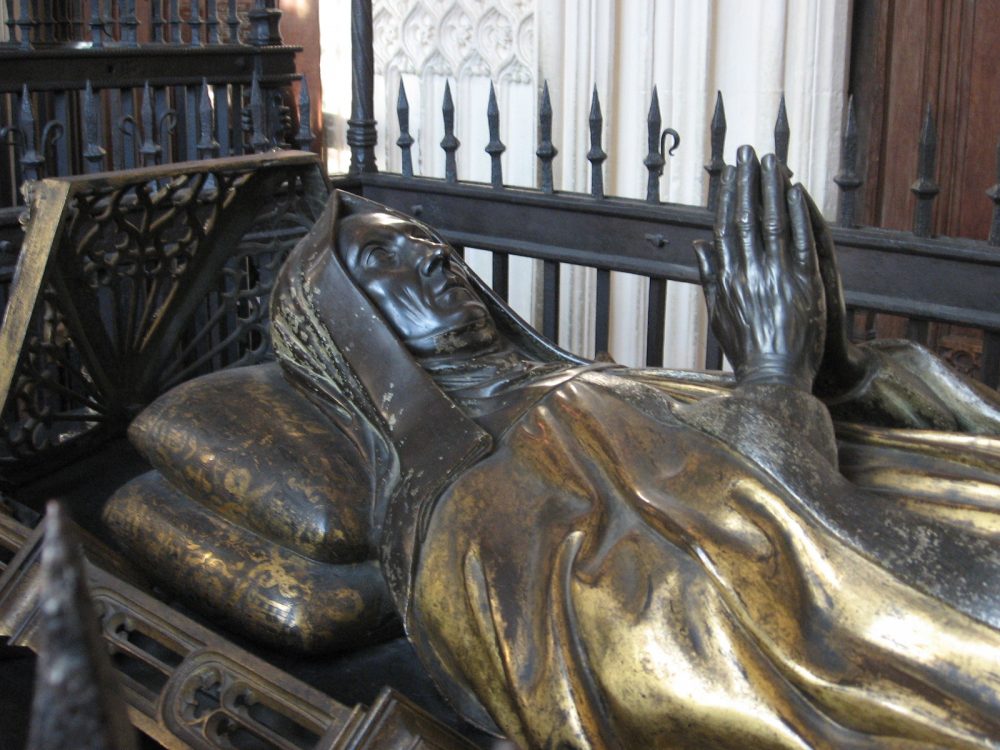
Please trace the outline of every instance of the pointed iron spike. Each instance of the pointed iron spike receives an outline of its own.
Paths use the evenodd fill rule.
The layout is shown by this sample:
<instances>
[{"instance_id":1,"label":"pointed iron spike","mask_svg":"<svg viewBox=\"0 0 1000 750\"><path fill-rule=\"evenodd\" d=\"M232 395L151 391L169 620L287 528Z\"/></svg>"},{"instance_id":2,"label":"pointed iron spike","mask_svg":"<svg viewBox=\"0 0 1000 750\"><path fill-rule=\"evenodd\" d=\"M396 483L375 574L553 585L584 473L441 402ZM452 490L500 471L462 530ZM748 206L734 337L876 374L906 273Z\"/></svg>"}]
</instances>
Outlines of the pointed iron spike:
<instances>
[{"instance_id":1,"label":"pointed iron spike","mask_svg":"<svg viewBox=\"0 0 1000 750\"><path fill-rule=\"evenodd\" d=\"M648 151L643 163L648 170L647 193L647 202L658 203L660 199L660 193L659 184L665 163L665 158L662 152L661 139L661 130L662 120L657 89L654 85L647 121L648 137Z\"/></svg>"},{"instance_id":2,"label":"pointed iron spike","mask_svg":"<svg viewBox=\"0 0 1000 750\"><path fill-rule=\"evenodd\" d=\"M254 70L251 83L250 108L251 148L254 153L261 153L267 150L269 144L266 132L266 117L264 101L257 71Z\"/></svg>"},{"instance_id":3,"label":"pointed iron spike","mask_svg":"<svg viewBox=\"0 0 1000 750\"><path fill-rule=\"evenodd\" d=\"M35 116L30 92L26 83L22 85L21 103L19 117L19 125L22 131L26 143L34 144Z\"/></svg>"},{"instance_id":4,"label":"pointed iron spike","mask_svg":"<svg viewBox=\"0 0 1000 750\"><path fill-rule=\"evenodd\" d=\"M402 173L404 177L412 177L413 173L411 147L415 141L409 132L409 104L403 81L400 78L397 102L397 112L400 134L396 142L397 146L401 149L402 165Z\"/></svg>"},{"instance_id":5,"label":"pointed iron spike","mask_svg":"<svg viewBox=\"0 0 1000 750\"><path fill-rule=\"evenodd\" d=\"M215 116L214 105L209 90L207 79L203 77L200 99L199 113L200 117L200 139L197 145L199 158L209 158L219 156L219 142L214 138L215 122Z\"/></svg>"},{"instance_id":6,"label":"pointed iron spike","mask_svg":"<svg viewBox=\"0 0 1000 750\"><path fill-rule=\"evenodd\" d=\"M856 171L858 154L857 139L857 126L853 95L848 100L846 121L841 146L840 171L833 179L840 189L840 197L838 211L838 225L850 227L855 225L856 190L863 184Z\"/></svg>"},{"instance_id":7,"label":"pointed iron spike","mask_svg":"<svg viewBox=\"0 0 1000 750\"><path fill-rule=\"evenodd\" d=\"M650 107L647 117L647 122L651 124L655 121L657 124L657 130L659 129L659 125L662 121L657 86L653 86L651 98Z\"/></svg>"},{"instance_id":8,"label":"pointed iron spike","mask_svg":"<svg viewBox=\"0 0 1000 750\"><path fill-rule=\"evenodd\" d=\"M446 84L444 93L442 109L444 113L454 113L454 104L450 87L450 82L446 80Z\"/></svg>"},{"instance_id":9,"label":"pointed iron spike","mask_svg":"<svg viewBox=\"0 0 1000 750\"><path fill-rule=\"evenodd\" d=\"M779 104L778 112L774 129L774 140L775 154L780 164L787 165L787 161L790 135L790 129L788 120L784 93L782 93Z\"/></svg>"},{"instance_id":10,"label":"pointed iron spike","mask_svg":"<svg viewBox=\"0 0 1000 750\"><path fill-rule=\"evenodd\" d=\"M552 118L553 114L547 81L544 81L539 112L540 139L536 155L541 162L541 188L543 192L550 193L554 192L552 162L558 152L552 142Z\"/></svg>"},{"instance_id":11,"label":"pointed iron spike","mask_svg":"<svg viewBox=\"0 0 1000 750\"><path fill-rule=\"evenodd\" d=\"M136 749L135 731L129 722L124 700L114 673L86 582L85 564L70 521L58 502L50 502L47 507L39 573L41 618L38 627L38 652L28 745L32 749L64 747L70 738L75 747Z\"/></svg>"},{"instance_id":12,"label":"pointed iron spike","mask_svg":"<svg viewBox=\"0 0 1000 750\"><path fill-rule=\"evenodd\" d=\"M590 123L602 123L603 121L602 113L596 84L593 89L591 108L589 118Z\"/></svg>"},{"instance_id":13,"label":"pointed iron spike","mask_svg":"<svg viewBox=\"0 0 1000 750\"><path fill-rule=\"evenodd\" d=\"M143 132L144 137L148 139L152 138L154 123L150 83L146 81L144 87L141 105L141 116Z\"/></svg>"},{"instance_id":14,"label":"pointed iron spike","mask_svg":"<svg viewBox=\"0 0 1000 750\"><path fill-rule=\"evenodd\" d=\"M485 149L491 160L491 183L494 188L503 188L501 157L506 148L499 137L499 110L494 86L491 80L487 112L488 127L490 140Z\"/></svg>"},{"instance_id":15,"label":"pointed iron spike","mask_svg":"<svg viewBox=\"0 0 1000 750\"><path fill-rule=\"evenodd\" d=\"M397 102L397 113L406 110L408 117L409 104L405 88L404 82L401 77L399 84Z\"/></svg>"},{"instance_id":16,"label":"pointed iron spike","mask_svg":"<svg viewBox=\"0 0 1000 750\"><path fill-rule=\"evenodd\" d=\"M586 156L591 165L591 195L596 198L604 198L603 163L608 156L601 146L603 120L596 85L593 92L591 110L589 119L591 147Z\"/></svg>"},{"instance_id":17,"label":"pointed iron spike","mask_svg":"<svg viewBox=\"0 0 1000 750\"><path fill-rule=\"evenodd\" d=\"M445 179L449 182L457 182L457 166L455 153L461 144L454 134L454 124L455 108L450 87L450 82L446 80L442 110L445 133L440 145L445 152Z\"/></svg>"},{"instance_id":18,"label":"pointed iron spike","mask_svg":"<svg viewBox=\"0 0 1000 750\"><path fill-rule=\"evenodd\" d=\"M721 91L717 91L716 101L710 126L711 160L704 168L709 174L708 197L707 206L709 210L715 212L722 171L725 165L723 157L727 127L723 98Z\"/></svg>"}]
</instances>

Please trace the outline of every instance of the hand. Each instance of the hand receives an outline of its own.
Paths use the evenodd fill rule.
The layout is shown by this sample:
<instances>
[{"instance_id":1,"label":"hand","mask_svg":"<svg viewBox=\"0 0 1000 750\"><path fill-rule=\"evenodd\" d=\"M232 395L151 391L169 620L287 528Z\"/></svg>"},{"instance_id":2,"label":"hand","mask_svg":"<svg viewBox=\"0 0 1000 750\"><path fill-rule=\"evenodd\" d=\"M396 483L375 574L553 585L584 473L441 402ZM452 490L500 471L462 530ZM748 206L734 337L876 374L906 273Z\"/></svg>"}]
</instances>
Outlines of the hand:
<instances>
[{"instance_id":1,"label":"hand","mask_svg":"<svg viewBox=\"0 0 1000 750\"><path fill-rule=\"evenodd\" d=\"M826 331L824 352L814 385L814 392L820 397L833 397L849 391L864 379L868 366L868 360L863 350L850 341L848 333L848 322L841 281L836 259L834 245L828 225L809 194L803 191L810 217L826 304Z\"/></svg>"},{"instance_id":2,"label":"hand","mask_svg":"<svg viewBox=\"0 0 1000 750\"><path fill-rule=\"evenodd\" d=\"M783 169L773 155L766 155L761 165L751 147L745 146L739 149L736 169L728 165L723 173L715 225L715 243L699 242L695 247L713 331L734 367L738 384L784 383L810 392L822 356L826 321L823 285L806 195L802 186L789 187Z\"/></svg>"}]
</instances>

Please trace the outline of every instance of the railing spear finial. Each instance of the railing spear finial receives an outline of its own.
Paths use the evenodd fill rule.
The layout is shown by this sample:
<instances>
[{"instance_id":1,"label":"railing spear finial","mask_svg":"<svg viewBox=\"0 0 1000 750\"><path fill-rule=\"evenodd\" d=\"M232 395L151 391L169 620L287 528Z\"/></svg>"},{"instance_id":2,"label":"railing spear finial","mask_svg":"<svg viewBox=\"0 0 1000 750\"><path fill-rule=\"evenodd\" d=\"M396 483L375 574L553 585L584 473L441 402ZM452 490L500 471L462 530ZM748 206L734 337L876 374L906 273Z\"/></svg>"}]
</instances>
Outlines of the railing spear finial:
<instances>
[{"instance_id":1,"label":"railing spear finial","mask_svg":"<svg viewBox=\"0 0 1000 750\"><path fill-rule=\"evenodd\" d=\"M199 158L212 158L219 156L220 144L214 137L215 127L215 112L206 77L203 79L200 97L199 113L200 119L200 137L197 148Z\"/></svg>"},{"instance_id":2,"label":"railing spear finial","mask_svg":"<svg viewBox=\"0 0 1000 750\"><path fill-rule=\"evenodd\" d=\"M708 209L714 212L716 207L721 176L725 163L723 157L727 127L722 93L718 91L713 115L710 127L711 157L710 162L704 167L709 175L708 202Z\"/></svg>"},{"instance_id":3,"label":"railing spear finial","mask_svg":"<svg viewBox=\"0 0 1000 750\"><path fill-rule=\"evenodd\" d=\"M442 107L442 111L445 134L440 144L445 153L445 179L449 182L457 182L457 173L456 152L460 145L460 141L454 136L454 128L455 108L450 87L450 83L446 81Z\"/></svg>"},{"instance_id":4,"label":"railing spear finial","mask_svg":"<svg viewBox=\"0 0 1000 750\"><path fill-rule=\"evenodd\" d=\"M855 106L852 94L848 100L846 123L842 137L840 161L840 172L833 178L840 191L840 197L838 209L838 224L845 227L854 227L856 222L855 214L856 210L856 192L863 183L857 172L858 148L858 137Z\"/></svg>"},{"instance_id":5,"label":"railing spear finial","mask_svg":"<svg viewBox=\"0 0 1000 750\"><path fill-rule=\"evenodd\" d=\"M88 78L85 88L83 103L84 135L85 139L84 148L82 154L86 162L86 173L94 173L102 171L104 158L107 151L101 146L100 129L100 110L99 101L92 88L91 82Z\"/></svg>"},{"instance_id":6,"label":"railing spear finial","mask_svg":"<svg viewBox=\"0 0 1000 750\"><path fill-rule=\"evenodd\" d=\"M650 107L647 117L648 145L648 153L644 160L644 164L648 171L647 193L646 200L657 204L660 200L660 191L659 184L665 163L665 159L660 151L659 142L662 120L657 88L654 84L652 93Z\"/></svg>"},{"instance_id":7,"label":"railing spear finial","mask_svg":"<svg viewBox=\"0 0 1000 750\"><path fill-rule=\"evenodd\" d=\"M256 69L252 75L250 101L250 115L249 122L251 134L250 141L251 148L254 153L261 153L267 150L269 146L267 135L265 105Z\"/></svg>"},{"instance_id":8,"label":"railing spear finial","mask_svg":"<svg viewBox=\"0 0 1000 750\"><path fill-rule=\"evenodd\" d=\"M541 163L541 188L543 192L551 194L554 190L552 163L558 152L552 141L552 109L547 81L544 81L539 110L540 141L536 154Z\"/></svg>"},{"instance_id":9,"label":"railing spear finial","mask_svg":"<svg viewBox=\"0 0 1000 750\"><path fill-rule=\"evenodd\" d=\"M604 198L603 163L607 158L606 152L601 148L603 124L603 118L596 85L594 85L592 96L592 104L589 117L590 139L590 149L587 154L587 159L591 165L591 195L596 198Z\"/></svg>"},{"instance_id":10,"label":"railing spear finial","mask_svg":"<svg viewBox=\"0 0 1000 750\"><path fill-rule=\"evenodd\" d=\"M489 141L485 149L491 160L491 185L495 188L503 188L501 157L505 150L505 146L500 139L499 132L499 112L494 85L491 80L487 112L489 135Z\"/></svg>"},{"instance_id":11,"label":"railing spear finial","mask_svg":"<svg viewBox=\"0 0 1000 750\"><path fill-rule=\"evenodd\" d=\"M919 237L929 237L931 233L933 202L940 189L934 178L936 165L937 133L931 106L928 102L919 140L918 175L911 188L917 200L914 216L913 233Z\"/></svg>"},{"instance_id":12,"label":"railing spear finial","mask_svg":"<svg viewBox=\"0 0 1000 750\"><path fill-rule=\"evenodd\" d=\"M401 151L402 173L403 177L413 177L413 169L411 148L415 141L409 131L409 104L403 80L400 79L397 101L397 112L400 134L396 142Z\"/></svg>"},{"instance_id":13,"label":"railing spear finial","mask_svg":"<svg viewBox=\"0 0 1000 750\"><path fill-rule=\"evenodd\" d=\"M787 168L787 164L790 136L790 128L787 114L785 96L783 92L780 99L779 106L774 129L774 144L776 157L781 165Z\"/></svg>"}]
</instances>

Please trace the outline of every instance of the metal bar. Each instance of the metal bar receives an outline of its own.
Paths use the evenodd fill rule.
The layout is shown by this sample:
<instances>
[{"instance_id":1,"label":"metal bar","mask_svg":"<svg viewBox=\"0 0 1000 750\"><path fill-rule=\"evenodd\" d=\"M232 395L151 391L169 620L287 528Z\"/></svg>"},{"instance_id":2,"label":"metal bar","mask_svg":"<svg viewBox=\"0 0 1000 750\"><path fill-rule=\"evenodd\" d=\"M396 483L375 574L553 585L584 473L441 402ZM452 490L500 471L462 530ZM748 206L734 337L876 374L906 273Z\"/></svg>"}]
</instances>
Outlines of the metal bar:
<instances>
[{"instance_id":1,"label":"metal bar","mask_svg":"<svg viewBox=\"0 0 1000 750\"><path fill-rule=\"evenodd\" d=\"M199 86L207 70L210 83L222 81L249 84L255 69L263 86L274 88L287 85L299 78L294 61L298 47L248 49L244 47L196 47L159 45L143 45L140 55L125 55L119 47L75 48L66 46L48 47L26 54L21 50L0 46L0 66L4 74L0 80L0 92L19 92L23 82L31 82L32 91L51 91L63 89L82 89L89 79L96 89L132 87L140 88L147 80L154 86L188 85Z\"/></svg>"},{"instance_id":2,"label":"metal bar","mask_svg":"<svg viewBox=\"0 0 1000 750\"><path fill-rule=\"evenodd\" d=\"M217 6L217 0L206 0L206 17L205 22L207 43L211 45L216 45L220 43L220 34L219 29L220 23Z\"/></svg>"},{"instance_id":3,"label":"metal bar","mask_svg":"<svg viewBox=\"0 0 1000 750\"><path fill-rule=\"evenodd\" d=\"M214 107L207 80L203 80L199 101L199 132L200 136L197 146L198 159L219 157L220 145L215 136L215 122Z\"/></svg>"},{"instance_id":4,"label":"metal bar","mask_svg":"<svg viewBox=\"0 0 1000 750\"><path fill-rule=\"evenodd\" d=\"M188 18L187 23L190 31L189 46L197 47L202 45L202 22L200 12L200 6L201 0L190 0L188 7Z\"/></svg>"},{"instance_id":5,"label":"metal bar","mask_svg":"<svg viewBox=\"0 0 1000 750\"><path fill-rule=\"evenodd\" d=\"M30 0L21 0L20 5L20 11L16 23L19 30L19 35L20 47L23 49L31 49L33 32L35 25L32 17Z\"/></svg>"},{"instance_id":6,"label":"metal bar","mask_svg":"<svg viewBox=\"0 0 1000 750\"><path fill-rule=\"evenodd\" d=\"M933 201L939 191L939 187L934 178L936 163L937 135L931 106L928 103L919 141L918 172L917 180L911 185L911 190L917 198L912 232L919 237L930 237L932 232Z\"/></svg>"},{"instance_id":7,"label":"metal bar","mask_svg":"<svg viewBox=\"0 0 1000 750\"><path fill-rule=\"evenodd\" d=\"M102 146L100 117L102 109L99 97L94 92L88 80L83 97L83 119L84 145L82 155L85 162L85 170L88 174L102 171L105 154L105 150Z\"/></svg>"},{"instance_id":8,"label":"metal bar","mask_svg":"<svg viewBox=\"0 0 1000 750\"><path fill-rule=\"evenodd\" d=\"M181 19L179 5L179 0L169 0L169 16L168 20L169 32L169 43L177 45L181 44L182 39L181 34Z\"/></svg>"},{"instance_id":9,"label":"metal bar","mask_svg":"<svg viewBox=\"0 0 1000 750\"><path fill-rule=\"evenodd\" d=\"M163 9L162 0L151 0L150 5L150 13L151 41L155 43L161 43L166 41L165 34L165 22L163 14Z\"/></svg>"},{"instance_id":10,"label":"metal bar","mask_svg":"<svg viewBox=\"0 0 1000 750\"><path fill-rule=\"evenodd\" d=\"M560 266L558 262L545 260L543 264L542 307L542 334L551 341L558 343L559 327L560 281Z\"/></svg>"},{"instance_id":11,"label":"metal bar","mask_svg":"<svg viewBox=\"0 0 1000 750\"><path fill-rule=\"evenodd\" d=\"M243 119L244 86L239 83L233 83L230 88L230 117L231 151L233 156L245 154Z\"/></svg>"},{"instance_id":12,"label":"metal bar","mask_svg":"<svg viewBox=\"0 0 1000 750\"><path fill-rule=\"evenodd\" d=\"M123 144L124 168L129 169L136 167L136 143L138 139L138 134L134 127L123 134ZM123 88L119 90L122 121L135 121L135 90L130 88Z\"/></svg>"},{"instance_id":13,"label":"metal bar","mask_svg":"<svg viewBox=\"0 0 1000 750\"><path fill-rule=\"evenodd\" d=\"M127 123L122 118L121 89L117 88L107 89L108 107L111 122L109 130L111 134L111 170L117 170L123 169L124 159L124 129Z\"/></svg>"},{"instance_id":14,"label":"metal bar","mask_svg":"<svg viewBox=\"0 0 1000 750\"><path fill-rule=\"evenodd\" d=\"M299 83L298 114L299 127L292 139L293 143L298 150L311 150L315 135L311 129L311 101L309 91L308 82L304 74Z\"/></svg>"},{"instance_id":15,"label":"metal bar","mask_svg":"<svg viewBox=\"0 0 1000 750\"><path fill-rule=\"evenodd\" d=\"M404 177L413 177L413 169L411 148L415 141L409 131L409 104L402 78L400 81L396 108L400 134L396 142L401 151L401 172Z\"/></svg>"},{"instance_id":16,"label":"metal bar","mask_svg":"<svg viewBox=\"0 0 1000 750\"><path fill-rule=\"evenodd\" d=\"M21 139L21 156L20 160L22 180L27 181L40 179L44 174L45 165L44 146L44 136L41 141L41 150L38 146L39 136L36 130L36 122L35 107L31 93L25 83L22 90L18 122L18 127Z\"/></svg>"},{"instance_id":17,"label":"metal bar","mask_svg":"<svg viewBox=\"0 0 1000 750\"><path fill-rule=\"evenodd\" d=\"M220 151L223 156L232 155L231 126L229 92L229 87L225 84L213 86L216 122L216 137L220 146Z\"/></svg>"},{"instance_id":18,"label":"metal bar","mask_svg":"<svg viewBox=\"0 0 1000 750\"><path fill-rule=\"evenodd\" d=\"M249 129L251 150L255 153L260 153L269 149L269 141L267 135L267 116L259 79L255 74L251 82Z\"/></svg>"},{"instance_id":19,"label":"metal bar","mask_svg":"<svg viewBox=\"0 0 1000 750\"><path fill-rule=\"evenodd\" d=\"M655 278L649 278L647 313L646 340L646 365L652 367L661 367L663 363L663 352L665 333L665 322L667 291L667 283L665 279Z\"/></svg>"},{"instance_id":20,"label":"metal bar","mask_svg":"<svg viewBox=\"0 0 1000 750\"><path fill-rule=\"evenodd\" d=\"M509 296L509 258L508 254L497 251L492 252L492 288L500 297L506 301Z\"/></svg>"},{"instance_id":21,"label":"metal bar","mask_svg":"<svg viewBox=\"0 0 1000 750\"><path fill-rule=\"evenodd\" d=\"M505 150L505 145L500 141L499 130L499 112L494 85L491 80L487 112L487 116L489 135L489 141L485 149L491 160L491 184L493 188L503 188L503 183L501 157Z\"/></svg>"},{"instance_id":22,"label":"metal bar","mask_svg":"<svg viewBox=\"0 0 1000 750\"><path fill-rule=\"evenodd\" d=\"M142 141L139 148L141 164L144 167L149 167L159 163L159 157L162 151L162 147L158 140L156 112L159 110L154 110L153 98L150 86L147 82L143 90L140 108L140 119L142 128ZM127 150L131 154L131 148Z\"/></svg>"},{"instance_id":23,"label":"metal bar","mask_svg":"<svg viewBox=\"0 0 1000 750\"><path fill-rule=\"evenodd\" d=\"M228 11L226 23L228 28L228 43L232 45L241 43L239 37L240 21L237 12L237 0L228 0Z\"/></svg>"},{"instance_id":24,"label":"metal bar","mask_svg":"<svg viewBox=\"0 0 1000 750\"><path fill-rule=\"evenodd\" d=\"M596 84L593 90L591 108L589 118L590 142L590 149L587 154L587 159L591 165L591 195L595 198L604 198L603 163L607 157L606 152L601 148L603 120Z\"/></svg>"},{"instance_id":25,"label":"metal bar","mask_svg":"<svg viewBox=\"0 0 1000 750\"><path fill-rule=\"evenodd\" d=\"M554 192L552 163L558 152L552 141L552 109L547 81L544 81L539 110L539 118L540 140L536 154L541 164L541 188L543 192L550 194Z\"/></svg>"},{"instance_id":26,"label":"metal bar","mask_svg":"<svg viewBox=\"0 0 1000 750\"><path fill-rule=\"evenodd\" d=\"M856 198L856 192L863 183L857 172L858 150L858 135L854 99L852 94L848 100L846 121L841 143L840 166L839 173L833 178L840 191L840 196L838 210L838 224L847 227L855 226Z\"/></svg>"},{"instance_id":27,"label":"metal bar","mask_svg":"<svg viewBox=\"0 0 1000 750\"><path fill-rule=\"evenodd\" d=\"M455 108L450 87L450 83L446 81L442 107L442 111L445 134L440 144L445 153L445 180L452 183L457 182L457 166L455 153L461 144L454 134L454 126Z\"/></svg>"},{"instance_id":28,"label":"metal bar","mask_svg":"<svg viewBox=\"0 0 1000 750\"><path fill-rule=\"evenodd\" d=\"M715 212L722 172L725 166L723 156L727 126L723 100L720 90L717 94L715 107L710 127L711 159L705 168L709 175L708 200L707 204L710 211Z\"/></svg>"},{"instance_id":29,"label":"metal bar","mask_svg":"<svg viewBox=\"0 0 1000 750\"><path fill-rule=\"evenodd\" d=\"M723 366L724 356L720 344L710 328L706 337L706 351L705 368L708 370L721 370Z\"/></svg>"},{"instance_id":30,"label":"metal bar","mask_svg":"<svg viewBox=\"0 0 1000 750\"><path fill-rule=\"evenodd\" d=\"M184 144L183 160L191 160L197 158L198 150L198 124L197 120L199 104L199 92L197 88L192 86L181 87L184 96L178 101L182 109L178 121L182 126L183 130L178 137L178 141Z\"/></svg>"},{"instance_id":31,"label":"metal bar","mask_svg":"<svg viewBox=\"0 0 1000 750\"><path fill-rule=\"evenodd\" d=\"M441 180L375 175L364 178L363 193L368 197L407 212L419 204L422 208L421 218L442 231L451 240L489 250L497 249L523 256L699 284L698 270L690 247L693 240L712 240L712 213L703 208L612 198L600 202L580 200L580 196L548 195L541 192L509 187L501 192L484 185L452 185ZM996 290L1000 288L1000 254L983 242L958 239L920 239L909 233L878 229L847 229L834 226L831 231L837 248L848 304L896 314L1000 330L1000 312L996 304ZM663 248L649 242L646 235L662 235L667 242Z\"/></svg>"},{"instance_id":32,"label":"metal bar","mask_svg":"<svg viewBox=\"0 0 1000 750\"><path fill-rule=\"evenodd\" d=\"M646 201L653 203L660 203L660 179L663 173L665 159L660 150L660 133L662 125L661 111L658 96L657 87L654 86L651 98L650 107L647 117L647 141L648 151L643 163L648 171Z\"/></svg>"},{"instance_id":33,"label":"metal bar","mask_svg":"<svg viewBox=\"0 0 1000 750\"><path fill-rule=\"evenodd\" d=\"M122 0L121 17L120 21L121 27L121 42L123 46L130 47L138 47L137 29L138 25L138 19L136 13L136 0Z\"/></svg>"},{"instance_id":34,"label":"metal bar","mask_svg":"<svg viewBox=\"0 0 1000 750\"><path fill-rule=\"evenodd\" d=\"M376 123L374 119L374 65L372 7L370 0L352 0L351 30L352 46L352 103L351 116L348 121L347 142L351 149L350 174L376 173L375 150L377 143Z\"/></svg>"},{"instance_id":35,"label":"metal bar","mask_svg":"<svg viewBox=\"0 0 1000 750\"><path fill-rule=\"evenodd\" d=\"M610 271L598 267L596 275L596 302L595 325L595 355L598 359L609 353L610 292Z\"/></svg>"},{"instance_id":36,"label":"metal bar","mask_svg":"<svg viewBox=\"0 0 1000 750\"><path fill-rule=\"evenodd\" d=\"M7 43L11 44L15 43L17 37L16 30L14 4L14 0L4 0L6 13L5 22L7 29Z\"/></svg>"},{"instance_id":37,"label":"metal bar","mask_svg":"<svg viewBox=\"0 0 1000 750\"><path fill-rule=\"evenodd\" d=\"M70 135L71 129L69 100L70 92L61 91L53 93L53 122L59 124L60 136L55 138L53 144L46 144L46 149L51 145L54 156L55 173L49 176L62 176L72 174L72 169L70 153L71 141Z\"/></svg>"}]
</instances>

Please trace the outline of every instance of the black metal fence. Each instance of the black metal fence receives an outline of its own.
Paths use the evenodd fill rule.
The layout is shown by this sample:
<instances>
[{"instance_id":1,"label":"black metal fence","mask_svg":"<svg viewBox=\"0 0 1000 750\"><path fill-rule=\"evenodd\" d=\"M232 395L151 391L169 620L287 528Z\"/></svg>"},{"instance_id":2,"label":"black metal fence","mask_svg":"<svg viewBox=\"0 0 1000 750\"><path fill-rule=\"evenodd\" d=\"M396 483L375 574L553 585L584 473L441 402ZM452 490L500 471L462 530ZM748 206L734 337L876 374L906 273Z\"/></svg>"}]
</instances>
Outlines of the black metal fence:
<instances>
[{"instance_id":1,"label":"black metal fence","mask_svg":"<svg viewBox=\"0 0 1000 750\"><path fill-rule=\"evenodd\" d=\"M208 0L129 2L113 0L35 2L6 0L7 41L0 44L0 311L4 307L22 232L17 221L23 210L25 186L40 178L107 171L310 145L308 92L305 84L296 103L290 85L301 77L295 71L296 48L283 45L278 28L281 13L275 0L245 2Z\"/></svg>"},{"instance_id":2,"label":"black metal fence","mask_svg":"<svg viewBox=\"0 0 1000 750\"><path fill-rule=\"evenodd\" d=\"M543 262L542 333L558 340L560 264L569 263L596 268L595 352L608 351L611 272L628 272L649 279L645 363L660 366L664 336L669 334L670 321L665 321L667 281L699 282L691 241L710 238L714 205L722 170L726 133L725 108L720 93L710 125L711 149L706 207L661 203L659 191L668 135L677 144L678 133L662 127L658 97L654 89L648 117L646 201L607 197L604 188L603 118L596 88L591 101L589 151L579 155L591 163L590 195L554 191L551 162L559 151L552 141L552 109L547 87L543 85L539 102L538 191L504 186L501 168L502 143L496 97L491 93L486 113L490 140L483 146L493 162L490 186L458 181L455 158L460 146L454 135L455 102L447 85L443 101L445 176L443 180L413 175L409 104L401 82L398 98L399 147L402 158L401 175L379 174L375 165L370 3L357 0L354 5L354 98L347 140L352 147L352 178L341 183L389 205L423 217L457 245L492 251L493 287L506 297L510 255L534 258ZM932 211L939 188L935 179L937 142L932 113L928 110L921 126L919 168L911 188L916 198L912 232L856 227L856 201L861 186L855 108L849 101L841 148L841 165L834 180L840 192L838 223L833 229L856 339L874 336L874 314L887 313L908 318L908 336L936 348L963 371L996 387L1000 376L1000 184L985 191L994 206L992 228L988 240L932 237ZM782 97L774 129L774 152L785 163L791 131ZM934 340L935 323L968 328L958 347ZM722 362L720 350L710 341L706 365L715 368Z\"/></svg>"}]
</instances>

